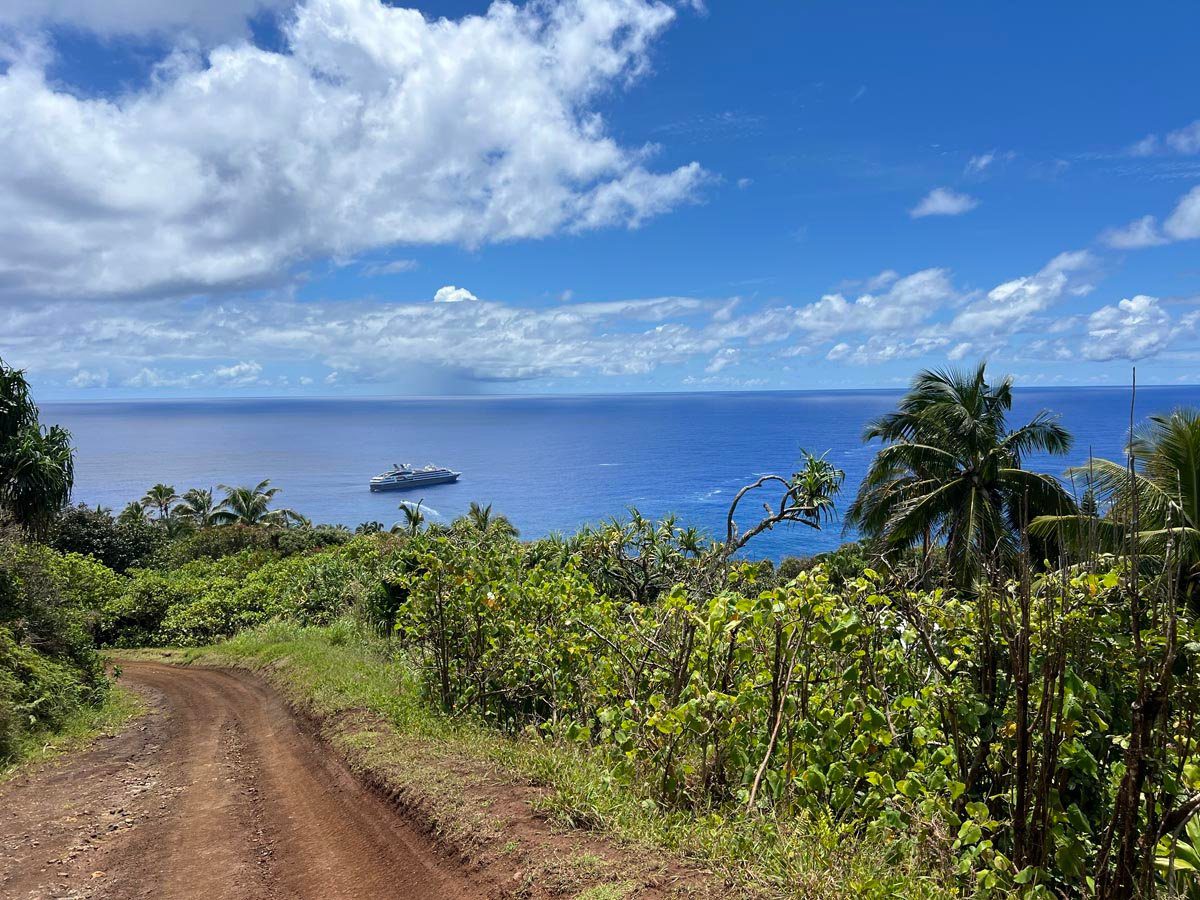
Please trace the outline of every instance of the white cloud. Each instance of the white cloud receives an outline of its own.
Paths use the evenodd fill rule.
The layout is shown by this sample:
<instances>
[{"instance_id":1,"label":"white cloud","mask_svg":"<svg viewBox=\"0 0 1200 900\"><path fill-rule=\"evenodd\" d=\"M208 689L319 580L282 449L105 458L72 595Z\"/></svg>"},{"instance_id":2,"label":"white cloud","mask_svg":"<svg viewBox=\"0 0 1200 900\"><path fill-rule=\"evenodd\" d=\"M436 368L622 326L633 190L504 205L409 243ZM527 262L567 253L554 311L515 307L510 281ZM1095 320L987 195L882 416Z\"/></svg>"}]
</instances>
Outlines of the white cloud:
<instances>
[{"instance_id":1,"label":"white cloud","mask_svg":"<svg viewBox=\"0 0 1200 900\"><path fill-rule=\"evenodd\" d=\"M1060 360L1072 358L1107 360L1158 354L1182 329L1193 329L1200 314L1173 323L1154 298L1139 297L1089 313L1074 302L1064 315L1053 307L1090 291L1096 261L1088 252L1062 253L1036 273L1004 282L982 296L955 287L947 269L927 269L902 276L889 269L869 281L879 289L854 295L829 294L808 303L789 305L745 299L679 297L562 303L543 296L535 307L478 299L467 289L446 284L437 300L295 300L285 291L276 296L193 300L34 300L24 304L0 304L0 334L5 335L5 359L50 384L73 388L117 386L143 390L289 390L323 384L336 388L385 383L399 393L468 393L484 382L554 380L555 388L572 379L636 378L653 373L662 385L674 378L721 379L725 387L787 368L799 357L859 366L918 360L922 366L983 356L999 360Z\"/></svg>"},{"instance_id":2,"label":"white cloud","mask_svg":"<svg viewBox=\"0 0 1200 900\"><path fill-rule=\"evenodd\" d=\"M1152 134L1145 137L1129 147L1127 152L1131 155L1137 157L1143 157L1150 156L1158 152L1160 144L1158 136Z\"/></svg>"},{"instance_id":3,"label":"white cloud","mask_svg":"<svg viewBox=\"0 0 1200 900\"><path fill-rule=\"evenodd\" d=\"M1102 235L1101 240L1110 247L1117 249L1135 249L1159 245L1169 242L1159 231L1156 218L1152 215L1147 215L1131 222L1122 228L1110 229Z\"/></svg>"},{"instance_id":4,"label":"white cloud","mask_svg":"<svg viewBox=\"0 0 1200 900\"><path fill-rule=\"evenodd\" d=\"M989 291L986 297L968 305L950 322L949 331L964 336L984 336L1010 333L1029 323L1032 318L1047 309L1065 295L1081 296L1090 290L1090 284L1080 279L1095 265L1095 260L1086 250L1060 254L1035 275L1021 277L1001 284Z\"/></svg>"},{"instance_id":5,"label":"white cloud","mask_svg":"<svg viewBox=\"0 0 1200 900\"><path fill-rule=\"evenodd\" d=\"M842 361L857 365L876 365L898 359L911 358L925 355L943 348L949 342L945 337L928 336L912 339L890 338L877 335L856 346L844 342L836 344L827 354L826 358L832 361Z\"/></svg>"},{"instance_id":6,"label":"white cloud","mask_svg":"<svg viewBox=\"0 0 1200 900\"><path fill-rule=\"evenodd\" d=\"M813 302L802 306L778 306L741 316L713 326L713 331L724 338L745 338L754 343L783 341L800 332L826 339L853 332L875 333L911 328L932 318L958 296L945 269L925 269L901 278L889 270L870 282L888 288L885 292L867 292L851 300L840 293L828 294Z\"/></svg>"},{"instance_id":7,"label":"white cloud","mask_svg":"<svg viewBox=\"0 0 1200 900\"><path fill-rule=\"evenodd\" d=\"M981 173L991 166L996 158L996 154L994 150L989 152L970 157L966 166L966 171L970 174L976 174Z\"/></svg>"},{"instance_id":8,"label":"white cloud","mask_svg":"<svg viewBox=\"0 0 1200 900\"><path fill-rule=\"evenodd\" d=\"M1166 145L1176 153L1185 154L1195 154L1200 153L1200 118L1190 124L1168 134L1165 139Z\"/></svg>"},{"instance_id":9,"label":"white cloud","mask_svg":"<svg viewBox=\"0 0 1200 900\"><path fill-rule=\"evenodd\" d=\"M22 341L6 348L5 360L44 373L61 372L64 383L82 368L110 370L112 382L134 387L196 389L278 383L281 367L313 379L334 372L338 383L394 382L402 388L415 383L428 392L469 386L471 382L593 375L638 375L665 365L709 357L726 345L705 326L719 302L667 297L654 299L570 304L537 309L485 301L440 303L302 302L288 300L218 301L187 305L171 300L130 302L50 301L20 307L0 305L0 334L21 334ZM90 323L87 329L77 327L81 315Z\"/></svg>"},{"instance_id":10,"label":"white cloud","mask_svg":"<svg viewBox=\"0 0 1200 900\"><path fill-rule=\"evenodd\" d=\"M1010 162L1017 156L1014 151L1004 151L992 150L987 152L970 157L965 167L965 174L969 176L977 176L999 164Z\"/></svg>"},{"instance_id":11,"label":"white cloud","mask_svg":"<svg viewBox=\"0 0 1200 900\"><path fill-rule=\"evenodd\" d=\"M136 35L180 31L206 38L226 38L245 34L249 17L281 10L291 5L293 0L166 0L155 2L148 0L6 0L0 7L0 25L23 27L55 24L88 30L103 36Z\"/></svg>"},{"instance_id":12,"label":"white cloud","mask_svg":"<svg viewBox=\"0 0 1200 900\"><path fill-rule=\"evenodd\" d=\"M1156 355L1166 349L1176 333L1170 317L1160 306L1157 298L1144 295L1138 295L1130 299L1123 299L1117 305L1102 307L1089 316L1087 324L1087 339L1082 352L1088 359L1099 361L1122 359L1133 361Z\"/></svg>"},{"instance_id":13,"label":"white cloud","mask_svg":"<svg viewBox=\"0 0 1200 900\"><path fill-rule=\"evenodd\" d=\"M1131 222L1122 228L1110 229L1101 234L1101 240L1109 246L1119 249L1134 249L1160 245L1178 241L1200 238L1200 184L1182 197L1160 228L1156 216L1146 215Z\"/></svg>"},{"instance_id":14,"label":"white cloud","mask_svg":"<svg viewBox=\"0 0 1200 900\"><path fill-rule=\"evenodd\" d=\"M451 285L448 285L441 288L435 293L434 302L441 303L449 303L467 301L478 301L478 298L468 290Z\"/></svg>"},{"instance_id":15,"label":"white cloud","mask_svg":"<svg viewBox=\"0 0 1200 900\"><path fill-rule=\"evenodd\" d=\"M953 361L958 361L966 357L972 350L974 346L971 342L960 342L953 347L947 354L947 358Z\"/></svg>"},{"instance_id":16,"label":"white cloud","mask_svg":"<svg viewBox=\"0 0 1200 900\"><path fill-rule=\"evenodd\" d=\"M78 388L88 388L107 387L109 378L107 370L90 371L85 369L81 369L67 382L70 386Z\"/></svg>"},{"instance_id":17,"label":"white cloud","mask_svg":"<svg viewBox=\"0 0 1200 900\"><path fill-rule=\"evenodd\" d=\"M866 288L868 292L873 292L881 290L894 283L900 276L895 270L887 269L869 279L866 283Z\"/></svg>"},{"instance_id":18,"label":"white cloud","mask_svg":"<svg viewBox=\"0 0 1200 900\"><path fill-rule=\"evenodd\" d=\"M1151 134L1129 147L1127 152L1132 156L1141 157L1151 156L1164 151L1184 155L1200 154L1200 118L1189 124L1168 133L1162 137L1156 134Z\"/></svg>"},{"instance_id":19,"label":"white cloud","mask_svg":"<svg viewBox=\"0 0 1200 900\"><path fill-rule=\"evenodd\" d=\"M230 386L244 386L256 383L262 371L262 367L258 362L240 362L227 366L219 366L212 371L212 380L219 384Z\"/></svg>"},{"instance_id":20,"label":"white cloud","mask_svg":"<svg viewBox=\"0 0 1200 900\"><path fill-rule=\"evenodd\" d=\"M286 52L272 52L241 41L217 46L203 57L182 48L162 62L148 86L111 100L74 95L47 77L45 52L22 51L0 78L0 297L165 296L236 289L280 282L306 261L398 245L460 243L470 246L613 226L632 226L694 198L707 176L696 162L660 173L648 169L651 148L624 148L607 135L597 102L647 70L650 44L675 16L671 8L653 0L571 0L557 5L495 3L485 15L428 21L418 10L389 7L378 0L305 0L285 23Z\"/></svg>"},{"instance_id":21,"label":"white cloud","mask_svg":"<svg viewBox=\"0 0 1200 900\"><path fill-rule=\"evenodd\" d=\"M963 214L977 207L980 203L977 199L966 194L942 187L934 189L920 201L917 206L910 210L910 217L919 218L930 216L955 216Z\"/></svg>"},{"instance_id":22,"label":"white cloud","mask_svg":"<svg viewBox=\"0 0 1200 900\"><path fill-rule=\"evenodd\" d=\"M1181 199L1172 213L1164 222L1163 229L1168 236L1176 240L1184 240L1200 238L1200 186L1196 186Z\"/></svg>"},{"instance_id":23,"label":"white cloud","mask_svg":"<svg viewBox=\"0 0 1200 900\"><path fill-rule=\"evenodd\" d=\"M242 388L266 384L260 377L263 367L256 362L239 362L228 365L219 365L209 370L196 370L189 372L175 372L159 367L143 366L122 381L122 387L144 389L181 388L188 389L211 388Z\"/></svg>"}]
</instances>

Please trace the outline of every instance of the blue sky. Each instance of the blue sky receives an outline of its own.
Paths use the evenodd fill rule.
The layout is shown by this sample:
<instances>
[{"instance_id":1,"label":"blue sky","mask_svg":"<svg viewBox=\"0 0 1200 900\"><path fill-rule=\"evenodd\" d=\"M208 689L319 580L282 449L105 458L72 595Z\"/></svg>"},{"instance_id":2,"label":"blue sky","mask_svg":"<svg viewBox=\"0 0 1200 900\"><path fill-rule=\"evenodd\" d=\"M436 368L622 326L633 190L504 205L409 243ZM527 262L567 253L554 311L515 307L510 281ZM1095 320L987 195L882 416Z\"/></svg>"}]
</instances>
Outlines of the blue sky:
<instances>
[{"instance_id":1,"label":"blue sky","mask_svg":"<svg viewBox=\"0 0 1200 900\"><path fill-rule=\"evenodd\" d=\"M368 0L187 0L141 7L117 0L15 0L0 11L0 358L27 368L42 398L247 395L373 395L893 387L924 367L988 360L1025 383L1124 384L1136 363L1141 382L1200 383L1200 109L1193 66L1200 7L1176 3L1133 14L1127 5L718 3L591 0L532 4L428 3L413 11Z\"/></svg>"}]
</instances>

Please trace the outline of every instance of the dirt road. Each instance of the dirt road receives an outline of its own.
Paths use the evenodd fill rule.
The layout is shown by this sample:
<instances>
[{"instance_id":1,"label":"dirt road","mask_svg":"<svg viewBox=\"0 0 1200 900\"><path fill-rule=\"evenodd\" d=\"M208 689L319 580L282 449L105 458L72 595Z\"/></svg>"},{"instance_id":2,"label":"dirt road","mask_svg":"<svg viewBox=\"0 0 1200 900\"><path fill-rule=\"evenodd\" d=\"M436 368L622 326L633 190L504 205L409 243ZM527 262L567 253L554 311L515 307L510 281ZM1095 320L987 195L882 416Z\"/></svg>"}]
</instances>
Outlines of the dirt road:
<instances>
[{"instance_id":1,"label":"dirt road","mask_svg":"<svg viewBox=\"0 0 1200 900\"><path fill-rule=\"evenodd\" d=\"M0 894L4 898L138 898L232 900L267 898L453 900L484 896L386 803L362 787L331 754L301 729L278 696L256 678L238 673L143 663L125 664L123 682L145 696L152 713L117 736L103 739L92 749L0 785Z\"/></svg>"}]
</instances>

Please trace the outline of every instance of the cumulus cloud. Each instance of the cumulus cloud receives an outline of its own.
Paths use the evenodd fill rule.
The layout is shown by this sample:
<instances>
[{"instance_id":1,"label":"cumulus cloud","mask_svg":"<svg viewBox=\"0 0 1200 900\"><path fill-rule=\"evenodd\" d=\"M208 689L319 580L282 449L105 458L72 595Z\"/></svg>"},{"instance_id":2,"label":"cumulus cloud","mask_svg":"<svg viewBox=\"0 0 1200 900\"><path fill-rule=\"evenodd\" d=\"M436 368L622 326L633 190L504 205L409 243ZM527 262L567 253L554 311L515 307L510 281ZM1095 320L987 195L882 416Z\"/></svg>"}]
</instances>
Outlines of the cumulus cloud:
<instances>
[{"instance_id":1,"label":"cumulus cloud","mask_svg":"<svg viewBox=\"0 0 1200 900\"><path fill-rule=\"evenodd\" d=\"M1026 325L1035 317L1066 296L1080 296L1090 291L1090 284L1084 277L1095 265L1095 258L1085 250L1059 254L1036 274L1013 279L996 286L983 298L967 305L949 324L949 330L956 335L969 336L983 336L1006 335Z\"/></svg>"},{"instance_id":2,"label":"cumulus cloud","mask_svg":"<svg viewBox=\"0 0 1200 900\"><path fill-rule=\"evenodd\" d=\"M714 331L726 338L744 338L757 343L782 341L800 333L828 338L852 332L876 333L911 328L930 319L959 296L946 269L930 268L901 277L889 270L868 283L887 290L874 290L849 299L842 293L827 294L809 304L777 306L731 319L714 327Z\"/></svg>"},{"instance_id":3,"label":"cumulus cloud","mask_svg":"<svg viewBox=\"0 0 1200 900\"><path fill-rule=\"evenodd\" d=\"M441 288L435 293L434 302L443 303L448 303L468 301L476 301L479 299L473 294L464 288L459 288L453 285L448 285Z\"/></svg>"},{"instance_id":4,"label":"cumulus cloud","mask_svg":"<svg viewBox=\"0 0 1200 900\"><path fill-rule=\"evenodd\" d=\"M211 369L200 369L188 372L177 372L157 367L143 366L123 379L120 386L144 389L180 388L187 389L210 388L242 388L265 385L270 383L260 377L263 370L261 365L256 362L240 362L228 365L219 365Z\"/></svg>"},{"instance_id":5,"label":"cumulus cloud","mask_svg":"<svg viewBox=\"0 0 1200 900\"><path fill-rule=\"evenodd\" d=\"M979 206L979 201L969 195L947 188L939 187L934 189L919 202L910 212L910 217L919 218L931 216L955 216L963 214Z\"/></svg>"},{"instance_id":6,"label":"cumulus cloud","mask_svg":"<svg viewBox=\"0 0 1200 900\"><path fill-rule=\"evenodd\" d=\"M651 170L651 148L621 146L607 134L596 101L647 71L649 49L675 12L656 0L571 0L557 5L496 3L484 15L428 21L418 10L392 7L377 0L304 0L286 20L282 53L239 42L218 45L202 56L181 48L161 63L149 85L114 99L76 96L48 77L45 52L18 52L0 79L0 297L163 296L222 291L279 283L307 260L397 245L458 243L470 246L614 226L634 226L695 197L707 175L696 162L663 172Z\"/></svg>"},{"instance_id":7,"label":"cumulus cloud","mask_svg":"<svg viewBox=\"0 0 1200 900\"><path fill-rule=\"evenodd\" d=\"M83 389L105 387L108 385L108 374L106 370L92 371L84 369L80 369L75 375L68 380L68 384L72 387Z\"/></svg>"},{"instance_id":8,"label":"cumulus cloud","mask_svg":"<svg viewBox=\"0 0 1200 900\"><path fill-rule=\"evenodd\" d=\"M1158 354L1167 348L1176 331L1168 313L1162 309L1157 298L1145 295L1138 295L1129 299L1123 299L1116 305L1103 307L1090 314L1087 323L1087 340L1083 347L1083 353L1088 359L1099 361L1122 359L1133 361Z\"/></svg>"}]
</instances>

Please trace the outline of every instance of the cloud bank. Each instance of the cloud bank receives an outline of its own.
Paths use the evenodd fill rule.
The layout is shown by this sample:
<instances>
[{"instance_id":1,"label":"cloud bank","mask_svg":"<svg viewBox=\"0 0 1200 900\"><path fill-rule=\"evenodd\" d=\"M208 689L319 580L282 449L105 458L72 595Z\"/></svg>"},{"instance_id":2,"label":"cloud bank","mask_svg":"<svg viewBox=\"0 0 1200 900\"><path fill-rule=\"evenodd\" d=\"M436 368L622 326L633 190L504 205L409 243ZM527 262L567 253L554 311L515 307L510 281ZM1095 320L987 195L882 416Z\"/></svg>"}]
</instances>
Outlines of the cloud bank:
<instances>
[{"instance_id":1,"label":"cloud bank","mask_svg":"<svg viewBox=\"0 0 1200 900\"><path fill-rule=\"evenodd\" d=\"M695 198L707 175L697 162L655 171L650 147L624 147L609 136L594 104L606 92L626 86L649 68L648 49L676 14L654 0L568 0L560 5L495 3L485 15L429 21L416 10L391 7L377 0L304 0L285 21L283 53L232 41L199 55L185 42L158 65L149 85L114 99L78 97L48 79L46 46L30 41L6 50L8 68L0 78L0 297L162 297L235 290L281 283L306 261L320 257L352 258L356 253L397 245L460 244L470 246L640 223ZM146 29L167 23L166 4L128 4L126 18L97 15L114 28ZM244 16L258 4L230 2L213 7L213 16ZM66 16L90 4L60 0L50 8Z\"/></svg>"}]
</instances>

